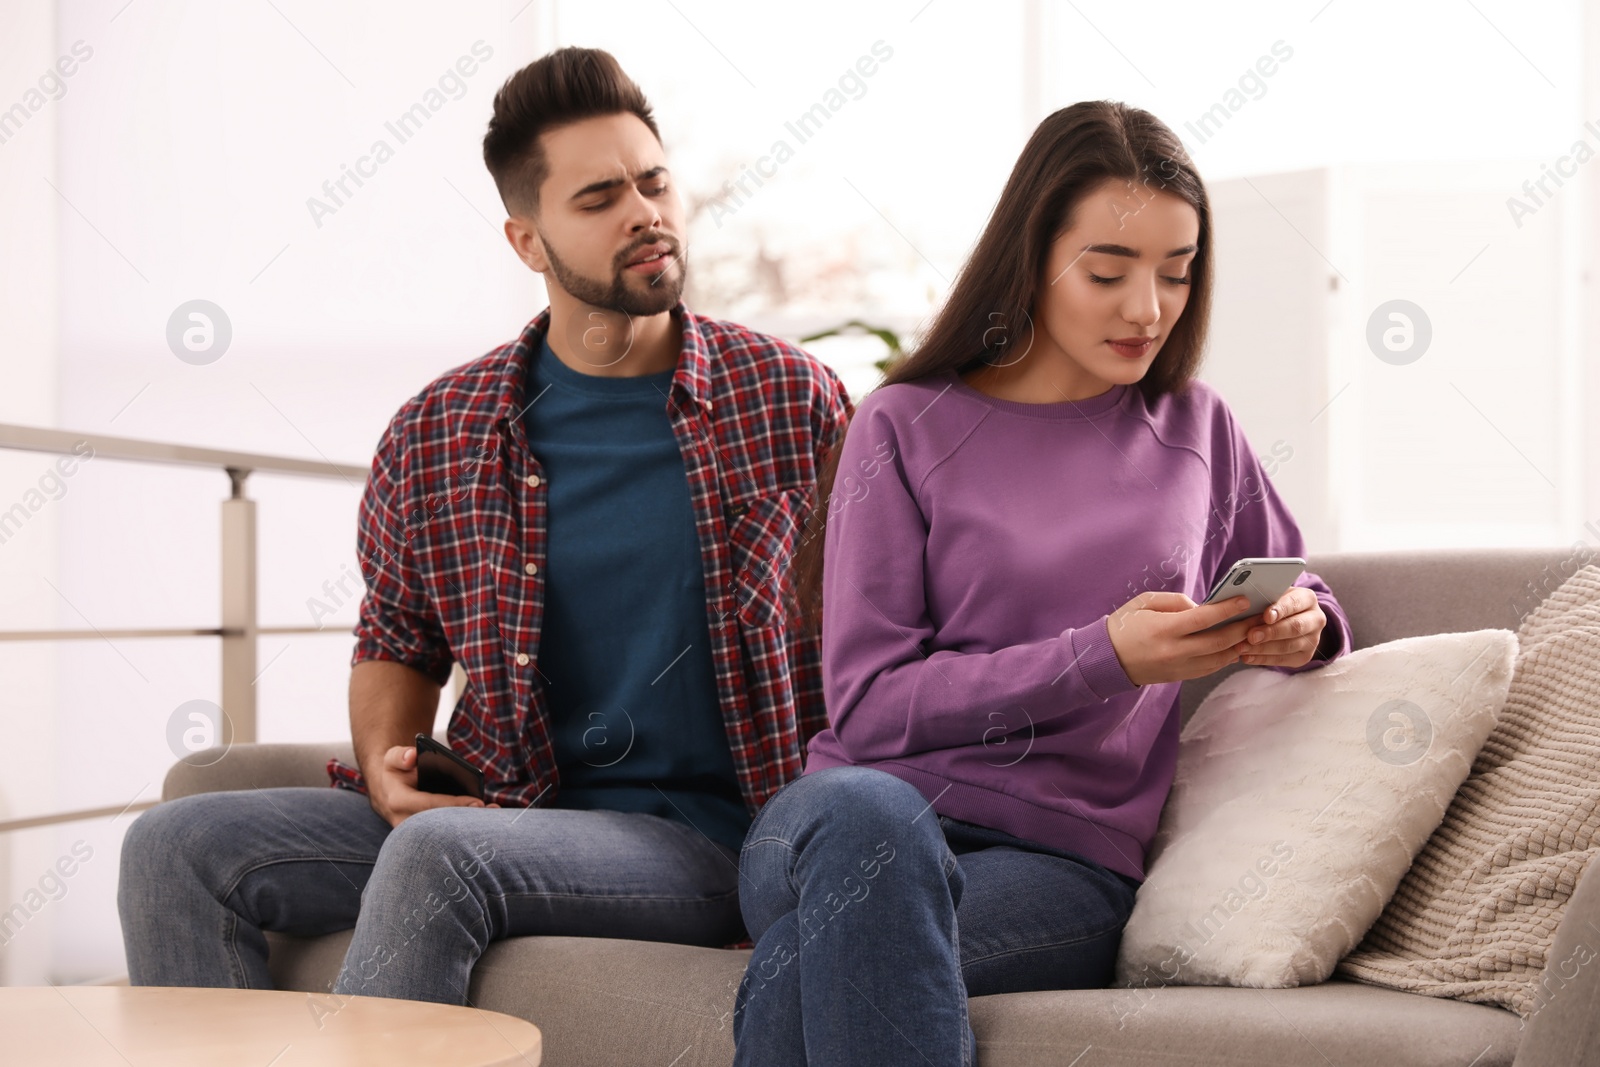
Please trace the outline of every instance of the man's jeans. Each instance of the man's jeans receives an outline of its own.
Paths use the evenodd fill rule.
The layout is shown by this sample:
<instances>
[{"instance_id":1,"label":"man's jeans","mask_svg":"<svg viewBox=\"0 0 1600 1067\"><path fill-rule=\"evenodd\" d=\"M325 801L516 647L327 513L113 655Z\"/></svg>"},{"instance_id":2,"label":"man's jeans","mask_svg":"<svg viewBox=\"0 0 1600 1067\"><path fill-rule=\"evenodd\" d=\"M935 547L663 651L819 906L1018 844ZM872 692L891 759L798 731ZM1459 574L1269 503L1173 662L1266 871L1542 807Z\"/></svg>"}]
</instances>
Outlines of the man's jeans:
<instances>
[{"instance_id":1,"label":"man's jeans","mask_svg":"<svg viewBox=\"0 0 1600 1067\"><path fill-rule=\"evenodd\" d=\"M915 787L883 770L836 766L793 779L767 802L750 829L742 853L741 908L755 949L737 993L733 1024L737 1065L970 1065L975 1055L966 997L1016 991L1105 987L1111 982L1124 925L1134 905L1136 883L1084 857L1027 842L1001 832L937 815Z\"/></svg>"},{"instance_id":2,"label":"man's jeans","mask_svg":"<svg viewBox=\"0 0 1600 1067\"><path fill-rule=\"evenodd\" d=\"M356 928L333 992L465 1004L472 967L491 941L522 934L596 936L720 946L745 939L737 901L737 856L690 827L649 814L555 809L434 808L411 816L394 829L372 809L367 796L342 788L283 788L192 795L152 807L132 824L123 843L118 900L131 984L271 988L263 929L304 937Z\"/></svg>"}]
</instances>

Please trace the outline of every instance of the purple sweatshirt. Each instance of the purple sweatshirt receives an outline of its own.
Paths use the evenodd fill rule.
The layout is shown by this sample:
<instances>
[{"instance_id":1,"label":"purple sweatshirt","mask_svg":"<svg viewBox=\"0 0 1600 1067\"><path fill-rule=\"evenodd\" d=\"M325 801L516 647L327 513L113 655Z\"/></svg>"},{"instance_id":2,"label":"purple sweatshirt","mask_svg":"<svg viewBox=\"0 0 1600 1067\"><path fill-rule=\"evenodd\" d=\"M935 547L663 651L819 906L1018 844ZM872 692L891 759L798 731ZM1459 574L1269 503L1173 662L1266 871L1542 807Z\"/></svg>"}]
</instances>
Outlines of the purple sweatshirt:
<instances>
[{"instance_id":1,"label":"purple sweatshirt","mask_svg":"<svg viewBox=\"0 0 1600 1067\"><path fill-rule=\"evenodd\" d=\"M822 644L828 727L810 740L806 772L839 765L876 766L916 786L937 813L1082 855L1136 879L1144 878L1145 857L1174 776L1180 728L1179 681L1136 687L1128 678L1107 635L1108 615L1144 590L1180 591L1199 603L1230 564L1240 557L1305 556L1303 537L1219 392L1200 380L1149 405L1137 387L1120 385L1087 400L1034 404L990 398L950 374L878 388L862 400L846 434L825 535ZM1307 570L1295 584L1313 589L1328 620L1313 668L1352 648L1348 621L1327 584Z\"/></svg>"}]
</instances>

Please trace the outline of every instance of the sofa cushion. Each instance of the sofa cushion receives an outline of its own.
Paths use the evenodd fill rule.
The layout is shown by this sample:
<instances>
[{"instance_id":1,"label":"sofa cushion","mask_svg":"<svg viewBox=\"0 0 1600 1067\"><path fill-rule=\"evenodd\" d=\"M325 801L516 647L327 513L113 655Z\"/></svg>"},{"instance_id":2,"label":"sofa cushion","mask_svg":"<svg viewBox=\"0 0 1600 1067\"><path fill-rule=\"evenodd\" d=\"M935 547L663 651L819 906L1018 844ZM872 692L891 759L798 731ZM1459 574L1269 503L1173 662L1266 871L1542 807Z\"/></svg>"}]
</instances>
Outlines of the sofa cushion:
<instances>
[{"instance_id":1,"label":"sofa cushion","mask_svg":"<svg viewBox=\"0 0 1600 1067\"><path fill-rule=\"evenodd\" d=\"M1159 990L1102 989L1010 994L973 998L969 1010L983 1067L1280 1067L1284 1064L1362 1063L1406 1067L1511 1067L1519 1039L1517 1016L1497 1008L1419 997L1336 979L1313 987L1273 991L1178 986ZM727 1067L733 1057L730 1012L750 952L598 938L520 937L492 944L474 969L469 995L474 1005L524 1018L539 1026L544 1040L542 1067L610 1067L617 1064L660 1064L675 1067ZM277 988L324 992L331 985L351 936L346 931L310 940L269 933L270 965ZM313 995L313 1010L335 1011L337 1002Z\"/></svg>"},{"instance_id":2,"label":"sofa cushion","mask_svg":"<svg viewBox=\"0 0 1600 1067\"><path fill-rule=\"evenodd\" d=\"M1600 848L1600 566L1591 564L1575 573L1528 615L1519 629L1520 648L1510 691L1500 719L1439 827L1360 946L1339 964L1338 973L1363 981L1409 991L1502 1005L1527 1016L1538 1009L1546 995L1540 984L1557 928L1581 875ZM1576 968L1589 960L1559 961Z\"/></svg>"},{"instance_id":3,"label":"sofa cushion","mask_svg":"<svg viewBox=\"0 0 1600 1067\"><path fill-rule=\"evenodd\" d=\"M657 1063L683 1067L724 1067L732 1061L731 1013L736 990L751 952L616 939L573 937L516 937L493 942L473 967L468 996L473 1006L525 1018L542 1029L544 1067ZM338 1000L329 993L354 931L346 931L315 938L298 938L268 931L269 969L275 987L323 995L312 998L314 1010L336 1010Z\"/></svg>"},{"instance_id":4,"label":"sofa cushion","mask_svg":"<svg viewBox=\"0 0 1600 1067\"><path fill-rule=\"evenodd\" d=\"M1350 653L1315 671L1293 674L1262 670L1238 673L1216 688L1183 729L1175 777L1133 912L1122 934L1116 985L1235 985L1274 988L1322 983L1373 922L1441 818L1495 722L1511 681L1517 637L1505 628L1400 639Z\"/></svg>"},{"instance_id":5,"label":"sofa cushion","mask_svg":"<svg viewBox=\"0 0 1600 1067\"><path fill-rule=\"evenodd\" d=\"M1177 985L1155 990L1084 990L1010 994L973 998L969 1007L982 1067L1323 1067L1330 1064L1393 1067L1512 1067L1518 1045L1518 1018L1508 1011L1452 1001L1427 999L1335 979L1315 986L1272 990ZM1130 1004L1125 997L1148 996L1148 1002Z\"/></svg>"}]
</instances>

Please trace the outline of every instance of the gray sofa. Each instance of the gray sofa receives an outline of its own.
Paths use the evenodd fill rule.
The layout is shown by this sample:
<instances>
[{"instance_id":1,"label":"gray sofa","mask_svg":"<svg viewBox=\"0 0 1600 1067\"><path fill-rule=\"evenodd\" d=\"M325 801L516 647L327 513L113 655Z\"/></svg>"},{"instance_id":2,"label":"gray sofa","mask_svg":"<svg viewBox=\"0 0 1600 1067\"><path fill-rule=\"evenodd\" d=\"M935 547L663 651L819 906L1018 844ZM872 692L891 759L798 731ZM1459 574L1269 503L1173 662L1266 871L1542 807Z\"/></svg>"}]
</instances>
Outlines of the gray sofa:
<instances>
[{"instance_id":1,"label":"gray sofa","mask_svg":"<svg viewBox=\"0 0 1600 1067\"><path fill-rule=\"evenodd\" d=\"M1502 1008L1398 992L1337 979L1312 987L1274 990L1174 986L1141 992L1113 989L1012 994L974 998L970 1008L982 1067L1175 1067L1179 1065L1334 1065L1356 1067L1567 1067L1600 1063L1600 966L1588 966L1568 980L1550 974L1543 1008L1526 1020ZM528 1019L543 1029L546 1067L650 1064L695 1067L730 1064L733 1049L730 1026L734 992L750 953L622 940L525 936L495 943L479 961L470 984L473 1004ZM1596 557L1559 550L1451 550L1447 551L1327 554L1309 558L1310 569L1324 577L1347 609L1358 648L1410 635L1518 626L1522 617L1580 566ZM165 779L164 799L208 791L287 785L327 785L324 763L333 754L351 760L349 744L244 744L213 766L175 764ZM309 940L269 933L271 971L278 988L322 992L330 987L351 936L345 932ZM1600 945L1600 866L1587 872L1570 904L1549 959L1564 960L1581 944ZM1181 696L1186 719L1209 690L1237 666L1185 685Z\"/></svg>"}]
</instances>

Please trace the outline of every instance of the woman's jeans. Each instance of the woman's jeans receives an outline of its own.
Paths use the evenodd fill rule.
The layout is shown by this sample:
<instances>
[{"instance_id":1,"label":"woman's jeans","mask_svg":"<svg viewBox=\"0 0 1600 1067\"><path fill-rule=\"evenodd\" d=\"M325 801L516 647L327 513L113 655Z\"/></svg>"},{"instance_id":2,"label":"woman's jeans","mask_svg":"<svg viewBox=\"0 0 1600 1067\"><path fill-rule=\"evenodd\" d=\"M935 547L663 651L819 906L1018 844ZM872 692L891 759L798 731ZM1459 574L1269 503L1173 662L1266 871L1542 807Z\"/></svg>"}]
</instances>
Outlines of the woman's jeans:
<instances>
[{"instance_id":1,"label":"woman's jeans","mask_svg":"<svg viewBox=\"0 0 1600 1067\"><path fill-rule=\"evenodd\" d=\"M474 964L493 939L533 934L613 937L719 946L745 939L737 903L738 871L735 852L681 823L647 814L589 810L444 807L419 812L392 829L362 794L344 789L289 787L192 795L152 807L130 826L122 850L118 900L131 984L271 988L264 929L306 938L356 928L333 992L464 1004Z\"/></svg>"},{"instance_id":2,"label":"woman's jeans","mask_svg":"<svg viewBox=\"0 0 1600 1067\"><path fill-rule=\"evenodd\" d=\"M755 949L736 996L733 1025L737 1065L970 1065L975 1055L966 997L1006 992L1106 987L1112 980L1123 927L1134 905L1136 882L1083 857L936 814L917 788L885 771L863 767L832 767L788 782L760 811L746 839L741 858L741 909Z\"/></svg>"}]
</instances>

